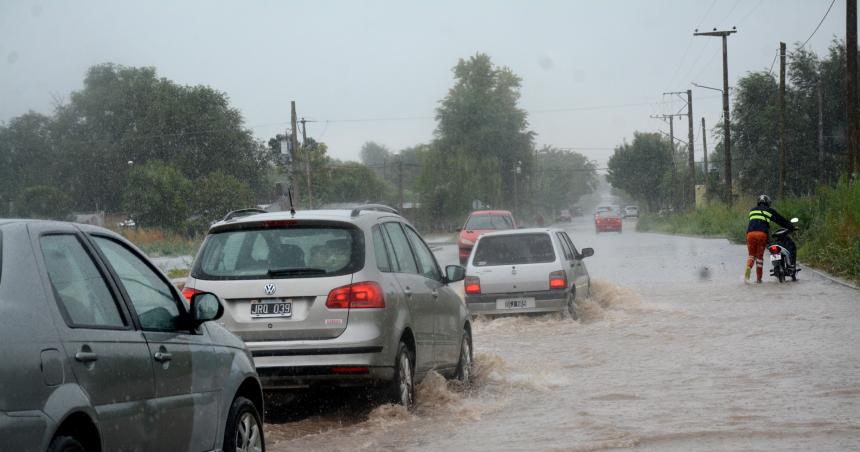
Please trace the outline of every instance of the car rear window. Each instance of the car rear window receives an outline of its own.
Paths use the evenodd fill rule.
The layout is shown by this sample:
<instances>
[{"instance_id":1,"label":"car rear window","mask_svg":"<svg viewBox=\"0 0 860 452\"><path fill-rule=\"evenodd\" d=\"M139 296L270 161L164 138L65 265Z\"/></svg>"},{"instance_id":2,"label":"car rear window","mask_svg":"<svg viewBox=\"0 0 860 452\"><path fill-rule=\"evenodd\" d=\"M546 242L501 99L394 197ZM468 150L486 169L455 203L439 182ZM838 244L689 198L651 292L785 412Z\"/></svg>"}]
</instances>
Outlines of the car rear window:
<instances>
[{"instance_id":1,"label":"car rear window","mask_svg":"<svg viewBox=\"0 0 860 452\"><path fill-rule=\"evenodd\" d=\"M500 230L513 229L513 222L511 217L507 215L471 215L468 220L465 229L470 230Z\"/></svg>"},{"instance_id":2,"label":"car rear window","mask_svg":"<svg viewBox=\"0 0 860 452\"><path fill-rule=\"evenodd\" d=\"M555 255L550 236L545 233L535 233L531 234L515 234L483 237L478 243L472 265L479 267L487 266L529 264L536 263L547 263L555 261Z\"/></svg>"},{"instance_id":3,"label":"car rear window","mask_svg":"<svg viewBox=\"0 0 860 452\"><path fill-rule=\"evenodd\" d=\"M226 279L301 278L335 276L353 273L364 267L364 239L360 230L349 226L313 225L297 225L288 227L230 230L210 234L205 241L192 273L192 277L211 280Z\"/></svg>"}]
</instances>

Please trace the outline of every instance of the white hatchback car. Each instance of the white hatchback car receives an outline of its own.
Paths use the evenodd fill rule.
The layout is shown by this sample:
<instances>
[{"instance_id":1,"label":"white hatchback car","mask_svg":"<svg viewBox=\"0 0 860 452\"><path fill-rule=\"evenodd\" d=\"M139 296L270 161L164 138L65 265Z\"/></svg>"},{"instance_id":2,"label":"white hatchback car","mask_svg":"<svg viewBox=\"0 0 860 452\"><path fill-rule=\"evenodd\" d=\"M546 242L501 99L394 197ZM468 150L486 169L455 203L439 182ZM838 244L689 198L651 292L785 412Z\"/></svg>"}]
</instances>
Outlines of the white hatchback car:
<instances>
[{"instance_id":1,"label":"white hatchback car","mask_svg":"<svg viewBox=\"0 0 860 452\"><path fill-rule=\"evenodd\" d=\"M587 248L578 251L565 231L561 229L534 228L488 233L479 238L468 261L464 286L466 304L471 314L493 315L527 313L563 312L577 320L576 302L590 293L590 279L583 260L593 254L593 249Z\"/></svg>"}]
</instances>

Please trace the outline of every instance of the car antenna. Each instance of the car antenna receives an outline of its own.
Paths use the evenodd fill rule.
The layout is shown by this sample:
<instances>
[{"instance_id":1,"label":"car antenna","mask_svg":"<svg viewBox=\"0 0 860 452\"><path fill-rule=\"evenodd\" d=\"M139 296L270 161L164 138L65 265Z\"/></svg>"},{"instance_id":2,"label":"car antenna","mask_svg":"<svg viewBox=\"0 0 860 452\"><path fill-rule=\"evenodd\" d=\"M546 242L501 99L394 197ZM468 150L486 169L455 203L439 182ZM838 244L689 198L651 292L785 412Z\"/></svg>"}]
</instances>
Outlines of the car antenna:
<instances>
[{"instance_id":1,"label":"car antenna","mask_svg":"<svg viewBox=\"0 0 860 452\"><path fill-rule=\"evenodd\" d=\"M288 196L291 216L294 218L296 211L293 204L292 192L291 185L288 189Z\"/></svg>"}]
</instances>

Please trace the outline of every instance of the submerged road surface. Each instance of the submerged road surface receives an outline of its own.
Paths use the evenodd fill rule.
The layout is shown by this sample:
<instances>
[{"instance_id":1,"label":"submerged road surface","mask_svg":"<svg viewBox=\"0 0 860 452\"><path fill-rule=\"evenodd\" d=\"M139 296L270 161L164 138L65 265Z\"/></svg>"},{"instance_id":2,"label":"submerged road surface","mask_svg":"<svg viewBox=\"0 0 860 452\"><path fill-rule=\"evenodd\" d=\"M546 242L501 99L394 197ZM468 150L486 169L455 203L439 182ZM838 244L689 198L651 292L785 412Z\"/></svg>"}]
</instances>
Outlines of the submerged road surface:
<instances>
[{"instance_id":1,"label":"submerged road surface","mask_svg":"<svg viewBox=\"0 0 860 452\"><path fill-rule=\"evenodd\" d=\"M772 276L760 285L744 284L741 278L746 249L726 241L636 233L634 223L625 222L624 234L595 234L589 215L566 226L578 247L593 246L596 255L586 261L593 280L592 298L581 306L581 323L554 316L478 320L474 327L477 379L473 388L463 391L434 374L418 387L416 410L412 414L393 406L376 407L335 394L274 408L266 428L268 450L610 450L614 449L673 450L860 450L860 293L804 271L797 283L778 284ZM441 263L453 263L457 251L450 245L436 249Z\"/></svg>"}]
</instances>

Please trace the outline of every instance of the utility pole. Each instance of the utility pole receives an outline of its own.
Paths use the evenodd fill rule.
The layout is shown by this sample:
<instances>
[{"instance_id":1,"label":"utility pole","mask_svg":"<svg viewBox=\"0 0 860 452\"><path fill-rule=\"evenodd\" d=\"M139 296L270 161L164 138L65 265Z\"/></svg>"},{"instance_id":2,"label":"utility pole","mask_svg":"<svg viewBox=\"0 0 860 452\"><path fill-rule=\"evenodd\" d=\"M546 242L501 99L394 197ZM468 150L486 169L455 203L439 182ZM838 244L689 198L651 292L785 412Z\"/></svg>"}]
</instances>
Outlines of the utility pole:
<instances>
[{"instance_id":1,"label":"utility pole","mask_svg":"<svg viewBox=\"0 0 860 452\"><path fill-rule=\"evenodd\" d=\"M818 127L818 159L819 163L818 178L818 183L820 184L824 183L825 176L824 157L824 136L823 113L823 93L822 82L819 75L817 87Z\"/></svg>"},{"instance_id":2,"label":"utility pole","mask_svg":"<svg viewBox=\"0 0 860 452\"><path fill-rule=\"evenodd\" d=\"M668 120L670 132L669 133L671 152L671 174L672 200L671 200L673 208L677 206L677 180L675 154L675 147L674 126L674 117L679 117L686 116L686 114L677 113L675 114L652 115L651 118L660 119L664 121ZM666 94L679 94L677 93L663 93ZM686 144L690 147L690 142Z\"/></svg>"},{"instance_id":3,"label":"utility pole","mask_svg":"<svg viewBox=\"0 0 860 452\"><path fill-rule=\"evenodd\" d=\"M786 174L785 163L786 146L785 139L785 82L786 44L780 41L780 72L778 100L779 112L779 188L778 190L780 198L784 198L785 194L785 178Z\"/></svg>"},{"instance_id":4,"label":"utility pole","mask_svg":"<svg viewBox=\"0 0 860 452\"><path fill-rule=\"evenodd\" d=\"M313 210L313 201L311 176L310 165L310 155L307 146L306 123L315 121L307 121L303 116L301 120L302 128L302 134L303 138L302 145L303 152L305 159L305 172L307 187L309 208Z\"/></svg>"},{"instance_id":5,"label":"utility pole","mask_svg":"<svg viewBox=\"0 0 860 452\"><path fill-rule=\"evenodd\" d=\"M297 118L295 101L291 101L291 133L289 138L291 145L291 154L292 163L289 170L289 184L288 189L291 189L296 204L300 203L299 188L299 184L295 184L295 166L298 161L298 151L297 126Z\"/></svg>"},{"instance_id":6,"label":"utility pole","mask_svg":"<svg viewBox=\"0 0 860 452\"><path fill-rule=\"evenodd\" d=\"M703 147L704 157L704 164L705 186L706 193L708 189L709 173L708 161L707 140L707 136L705 122L705 118L703 117L701 118L702 130Z\"/></svg>"},{"instance_id":7,"label":"utility pole","mask_svg":"<svg viewBox=\"0 0 860 452\"><path fill-rule=\"evenodd\" d=\"M695 209L696 202L695 197L696 177L694 155L694 122L692 106L692 91L688 89L687 92L687 98L688 136L688 162L690 178L690 182L688 187L689 193L689 203L688 208Z\"/></svg>"},{"instance_id":8,"label":"utility pole","mask_svg":"<svg viewBox=\"0 0 860 452\"><path fill-rule=\"evenodd\" d=\"M403 212L404 199L403 176L403 160L402 155L398 154L398 182L399 204L399 210L402 216Z\"/></svg>"},{"instance_id":9,"label":"utility pole","mask_svg":"<svg viewBox=\"0 0 860 452\"><path fill-rule=\"evenodd\" d=\"M732 204L733 200L732 179L732 173L731 164L732 160L731 151L731 138L730 125L729 102L728 68L727 59L727 37L737 31L735 27L730 30L717 31L715 27L712 32L702 32L694 31L694 36L703 36L722 37L723 71L723 108L724 130L724 138L723 147L725 160L724 161L724 180L726 188L726 202Z\"/></svg>"},{"instance_id":10,"label":"utility pole","mask_svg":"<svg viewBox=\"0 0 860 452\"><path fill-rule=\"evenodd\" d=\"M857 61L857 0L847 0L846 13L846 27L847 83L847 113L848 125L847 129L848 135L848 174L849 182L853 181L856 162L858 155L858 141L860 141L860 131L858 129L857 78L858 74Z\"/></svg>"}]
</instances>

